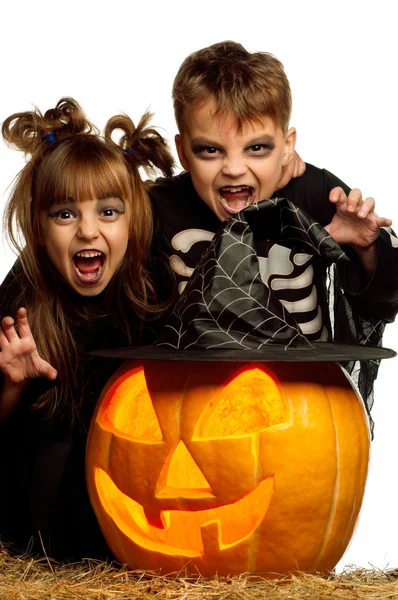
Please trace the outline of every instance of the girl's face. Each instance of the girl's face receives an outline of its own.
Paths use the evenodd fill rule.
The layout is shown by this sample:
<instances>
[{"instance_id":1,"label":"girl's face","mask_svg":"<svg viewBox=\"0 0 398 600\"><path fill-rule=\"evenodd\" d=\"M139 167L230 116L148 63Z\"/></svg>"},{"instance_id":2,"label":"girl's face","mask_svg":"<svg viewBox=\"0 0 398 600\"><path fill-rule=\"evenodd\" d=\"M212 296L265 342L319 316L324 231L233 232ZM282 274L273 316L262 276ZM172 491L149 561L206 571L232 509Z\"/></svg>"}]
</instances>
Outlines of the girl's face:
<instances>
[{"instance_id":1,"label":"girl's face","mask_svg":"<svg viewBox=\"0 0 398 600\"><path fill-rule=\"evenodd\" d=\"M78 293L83 296L96 296L104 290L122 262L127 249L129 233L129 216L127 207L120 197L107 197L96 199L89 199L77 202L72 200L52 205L40 213L40 243L46 246L49 257L65 281Z\"/></svg>"}]
</instances>

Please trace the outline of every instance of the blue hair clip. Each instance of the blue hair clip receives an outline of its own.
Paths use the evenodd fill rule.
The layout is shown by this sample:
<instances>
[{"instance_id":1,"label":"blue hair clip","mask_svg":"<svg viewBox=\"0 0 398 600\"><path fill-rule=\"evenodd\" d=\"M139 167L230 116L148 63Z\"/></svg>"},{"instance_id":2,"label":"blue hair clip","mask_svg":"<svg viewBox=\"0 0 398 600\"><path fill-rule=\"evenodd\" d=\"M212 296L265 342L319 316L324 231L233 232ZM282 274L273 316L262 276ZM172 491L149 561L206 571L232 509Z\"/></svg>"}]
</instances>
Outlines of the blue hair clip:
<instances>
[{"instance_id":1,"label":"blue hair clip","mask_svg":"<svg viewBox=\"0 0 398 600\"><path fill-rule=\"evenodd\" d=\"M58 139L55 133L54 132L50 132L43 136L45 137L41 138L49 144L49 145L58 141Z\"/></svg>"},{"instance_id":2,"label":"blue hair clip","mask_svg":"<svg viewBox=\"0 0 398 600\"><path fill-rule=\"evenodd\" d=\"M136 158L139 158L139 155L134 151L129 149L125 149L122 151L127 154L132 156Z\"/></svg>"}]
</instances>

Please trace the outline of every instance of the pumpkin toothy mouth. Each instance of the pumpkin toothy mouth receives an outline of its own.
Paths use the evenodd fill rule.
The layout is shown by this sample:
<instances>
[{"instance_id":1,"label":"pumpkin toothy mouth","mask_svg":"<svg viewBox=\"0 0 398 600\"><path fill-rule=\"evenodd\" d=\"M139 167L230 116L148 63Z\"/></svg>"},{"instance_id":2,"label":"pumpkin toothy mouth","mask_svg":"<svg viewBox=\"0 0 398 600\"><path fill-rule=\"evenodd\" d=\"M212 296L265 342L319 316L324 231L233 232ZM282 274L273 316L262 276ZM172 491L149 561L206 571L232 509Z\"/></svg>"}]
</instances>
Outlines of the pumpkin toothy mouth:
<instances>
[{"instance_id":1,"label":"pumpkin toothy mouth","mask_svg":"<svg viewBox=\"0 0 398 600\"><path fill-rule=\"evenodd\" d=\"M159 522L158 528L149 522L143 506L120 491L106 472L97 466L95 470L95 484L99 498L104 510L117 528L130 539L141 547L171 555L183 555L190 558L217 553L240 542L251 534L263 520L268 509L274 489L273 476L266 478L251 492L241 499L233 503L205 510L161 510L157 517L151 514L151 522ZM190 539L187 543L186 530L190 530ZM242 514L250 516L242 520Z\"/></svg>"}]
</instances>

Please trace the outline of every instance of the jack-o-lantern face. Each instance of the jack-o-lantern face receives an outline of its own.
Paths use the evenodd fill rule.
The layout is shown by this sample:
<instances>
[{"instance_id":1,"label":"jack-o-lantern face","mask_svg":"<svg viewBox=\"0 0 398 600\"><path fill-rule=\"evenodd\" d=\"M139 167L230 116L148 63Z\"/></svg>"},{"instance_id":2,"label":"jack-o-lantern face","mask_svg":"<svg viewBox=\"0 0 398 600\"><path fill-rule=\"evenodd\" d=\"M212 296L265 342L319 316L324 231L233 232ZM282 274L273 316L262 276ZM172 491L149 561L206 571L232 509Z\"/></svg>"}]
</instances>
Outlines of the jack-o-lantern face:
<instances>
[{"instance_id":1,"label":"jack-o-lantern face","mask_svg":"<svg viewBox=\"0 0 398 600\"><path fill-rule=\"evenodd\" d=\"M275 363L266 367L258 365L239 366L229 363L175 363L147 362L145 366L127 362L111 380L104 391L90 431L87 454L87 477L91 499L102 529L117 558L135 568L149 569L160 568L168 572L180 570L184 566L204 574L270 571L281 572L297 569L328 569L334 566L348 543L360 505L366 476L369 438L363 407L347 379L337 365L315 365Z\"/></svg>"}]
</instances>

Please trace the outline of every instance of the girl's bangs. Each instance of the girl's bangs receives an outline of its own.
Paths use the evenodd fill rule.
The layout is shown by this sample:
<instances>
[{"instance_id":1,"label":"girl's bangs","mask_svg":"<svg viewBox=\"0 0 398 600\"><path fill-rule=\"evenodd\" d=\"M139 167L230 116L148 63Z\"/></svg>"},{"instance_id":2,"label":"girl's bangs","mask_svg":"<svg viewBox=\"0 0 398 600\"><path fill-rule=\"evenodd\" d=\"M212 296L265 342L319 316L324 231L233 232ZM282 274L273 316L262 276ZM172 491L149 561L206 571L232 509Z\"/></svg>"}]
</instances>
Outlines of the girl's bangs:
<instances>
[{"instance_id":1,"label":"girl's bangs","mask_svg":"<svg viewBox=\"0 0 398 600\"><path fill-rule=\"evenodd\" d=\"M124 162L123 157L101 144L101 147L92 147L89 152L67 152L61 157L53 156L46 167L42 177L42 184L37 191L43 209L48 208L52 205L70 201L80 202L84 200L111 197L119 197L125 200L131 197L131 177ZM50 164L55 162L60 164Z\"/></svg>"}]
</instances>

